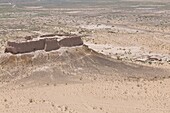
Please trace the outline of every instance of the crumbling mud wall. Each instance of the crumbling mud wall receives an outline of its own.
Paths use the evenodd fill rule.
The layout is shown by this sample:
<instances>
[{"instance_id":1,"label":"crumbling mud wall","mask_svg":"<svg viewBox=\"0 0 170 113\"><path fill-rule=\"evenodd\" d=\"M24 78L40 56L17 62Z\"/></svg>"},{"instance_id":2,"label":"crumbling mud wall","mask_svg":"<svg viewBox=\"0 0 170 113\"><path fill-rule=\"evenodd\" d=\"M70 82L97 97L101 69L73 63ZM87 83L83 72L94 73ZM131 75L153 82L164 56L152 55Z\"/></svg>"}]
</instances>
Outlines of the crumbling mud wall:
<instances>
[{"instance_id":1,"label":"crumbling mud wall","mask_svg":"<svg viewBox=\"0 0 170 113\"><path fill-rule=\"evenodd\" d=\"M59 49L61 47L67 47L78 46L83 45L83 40L82 42L81 37L77 36L73 36L75 37L67 37L63 38L63 36L60 40L60 38L45 38L37 40L31 40L23 42L10 42L10 40L7 44L7 46L5 50L5 53L10 53L14 54L25 53L33 52L39 50L41 50L50 51Z\"/></svg>"},{"instance_id":2,"label":"crumbling mud wall","mask_svg":"<svg viewBox=\"0 0 170 113\"><path fill-rule=\"evenodd\" d=\"M45 39L39 39L41 40L27 42L23 42L19 43L15 42L8 42L7 45L7 49L6 47L5 52L9 52L14 54L21 53L25 53L34 51L39 50L43 50L45 45Z\"/></svg>"},{"instance_id":3,"label":"crumbling mud wall","mask_svg":"<svg viewBox=\"0 0 170 113\"><path fill-rule=\"evenodd\" d=\"M56 38L50 39L51 38L47 39L46 38L45 49L44 47L45 51L50 51L59 49L60 47L59 43Z\"/></svg>"},{"instance_id":4,"label":"crumbling mud wall","mask_svg":"<svg viewBox=\"0 0 170 113\"><path fill-rule=\"evenodd\" d=\"M59 45L62 47L69 47L76 46L83 45L83 42L80 37L76 36L73 37L65 38L59 41Z\"/></svg>"},{"instance_id":5,"label":"crumbling mud wall","mask_svg":"<svg viewBox=\"0 0 170 113\"><path fill-rule=\"evenodd\" d=\"M44 36L45 38L48 37L53 37L57 35L55 34L45 34L47 35L43 35L39 36L43 38Z\"/></svg>"}]
</instances>

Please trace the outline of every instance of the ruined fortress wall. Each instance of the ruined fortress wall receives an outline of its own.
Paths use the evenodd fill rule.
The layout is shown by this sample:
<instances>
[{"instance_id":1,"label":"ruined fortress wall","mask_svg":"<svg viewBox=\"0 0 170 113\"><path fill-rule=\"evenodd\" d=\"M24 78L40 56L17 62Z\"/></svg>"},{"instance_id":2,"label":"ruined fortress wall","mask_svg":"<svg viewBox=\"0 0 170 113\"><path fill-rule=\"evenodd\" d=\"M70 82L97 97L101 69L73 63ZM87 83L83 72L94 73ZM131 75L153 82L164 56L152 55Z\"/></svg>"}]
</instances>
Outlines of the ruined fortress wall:
<instances>
[{"instance_id":1,"label":"ruined fortress wall","mask_svg":"<svg viewBox=\"0 0 170 113\"><path fill-rule=\"evenodd\" d=\"M54 39L46 39L45 48L44 49L45 51L49 51L56 50L60 48L59 41L58 43L57 38L52 38Z\"/></svg>"},{"instance_id":2,"label":"ruined fortress wall","mask_svg":"<svg viewBox=\"0 0 170 113\"><path fill-rule=\"evenodd\" d=\"M83 40L82 42L81 37L75 36L76 37L66 38L65 38L59 41L59 45L62 47L67 47L78 46L83 44Z\"/></svg>"},{"instance_id":3,"label":"ruined fortress wall","mask_svg":"<svg viewBox=\"0 0 170 113\"><path fill-rule=\"evenodd\" d=\"M16 48L8 46L8 47L5 48L5 53L11 52L9 53L17 54L17 52Z\"/></svg>"},{"instance_id":4,"label":"ruined fortress wall","mask_svg":"<svg viewBox=\"0 0 170 113\"><path fill-rule=\"evenodd\" d=\"M10 52L14 54L19 53L25 53L34 51L39 50L43 50L45 45L45 39L41 39L37 41L23 42L22 43L10 42L6 43L8 44L8 46L5 51L6 52Z\"/></svg>"},{"instance_id":5,"label":"ruined fortress wall","mask_svg":"<svg viewBox=\"0 0 170 113\"><path fill-rule=\"evenodd\" d=\"M27 53L32 52L37 50L41 50L50 51L59 49L61 47L67 47L78 46L83 44L83 42L79 36L73 36L75 37L70 37L62 39L59 41L58 42L58 38L48 38L36 40L37 41L31 40L27 42L8 42L5 51L7 54L8 52L11 53L15 54L22 53Z\"/></svg>"},{"instance_id":6,"label":"ruined fortress wall","mask_svg":"<svg viewBox=\"0 0 170 113\"><path fill-rule=\"evenodd\" d=\"M35 50L43 50L45 45L46 40L45 39L41 39L37 41L32 41L31 45L34 51Z\"/></svg>"},{"instance_id":7,"label":"ruined fortress wall","mask_svg":"<svg viewBox=\"0 0 170 113\"><path fill-rule=\"evenodd\" d=\"M42 35L40 36L41 38L46 37L53 37L57 35L55 34L49 34L45 35Z\"/></svg>"}]
</instances>

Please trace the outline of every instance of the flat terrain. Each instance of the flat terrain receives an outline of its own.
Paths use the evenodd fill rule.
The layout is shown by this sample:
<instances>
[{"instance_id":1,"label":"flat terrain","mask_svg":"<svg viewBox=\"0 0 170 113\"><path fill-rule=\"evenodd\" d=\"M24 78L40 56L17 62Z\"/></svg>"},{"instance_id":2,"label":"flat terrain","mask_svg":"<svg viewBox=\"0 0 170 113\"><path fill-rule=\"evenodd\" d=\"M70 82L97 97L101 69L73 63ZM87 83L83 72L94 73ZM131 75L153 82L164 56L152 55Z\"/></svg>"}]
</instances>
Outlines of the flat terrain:
<instances>
[{"instance_id":1,"label":"flat terrain","mask_svg":"<svg viewBox=\"0 0 170 113\"><path fill-rule=\"evenodd\" d=\"M0 112L5 113L94 113L170 113L170 24L170 2L167 0L140 0L98 0L80 1L74 0L70 1L42 0L37 1L15 0L7 2L2 0L0 2L0 92ZM85 45L71 48L62 48L56 51L49 52L39 51L21 55L3 54L7 40L20 39L26 36L36 36L50 33L68 33L81 35Z\"/></svg>"}]
</instances>

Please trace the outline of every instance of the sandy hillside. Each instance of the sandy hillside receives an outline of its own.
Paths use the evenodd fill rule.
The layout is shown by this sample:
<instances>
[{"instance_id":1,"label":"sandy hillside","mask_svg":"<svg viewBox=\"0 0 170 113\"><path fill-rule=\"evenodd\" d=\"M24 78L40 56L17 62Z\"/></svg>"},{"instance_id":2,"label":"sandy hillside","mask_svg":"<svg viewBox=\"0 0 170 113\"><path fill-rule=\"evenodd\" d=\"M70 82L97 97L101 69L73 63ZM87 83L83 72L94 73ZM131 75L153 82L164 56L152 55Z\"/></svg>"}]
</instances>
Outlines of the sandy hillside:
<instances>
[{"instance_id":1,"label":"sandy hillside","mask_svg":"<svg viewBox=\"0 0 170 113\"><path fill-rule=\"evenodd\" d=\"M11 68L11 57L8 57L10 62L5 64L1 70L1 80L3 80L1 85L0 100L0 112L7 113L77 113L126 113L124 112L133 113L170 113L170 94L169 89L170 85L169 76L169 70L163 69L153 68L145 66L117 61L101 54L96 53L86 47L79 47L61 50L57 52L50 53L47 61L40 53L35 56L33 62L34 66L30 67L28 61L25 65L23 62L18 61L17 68L15 62ZM62 55L55 59L58 54ZM4 71L9 68L10 66L10 71ZM18 69L20 72L16 75ZM44 58L44 61L39 60ZM22 68L19 64L22 63ZM26 74L23 73L27 70Z\"/></svg>"}]
</instances>

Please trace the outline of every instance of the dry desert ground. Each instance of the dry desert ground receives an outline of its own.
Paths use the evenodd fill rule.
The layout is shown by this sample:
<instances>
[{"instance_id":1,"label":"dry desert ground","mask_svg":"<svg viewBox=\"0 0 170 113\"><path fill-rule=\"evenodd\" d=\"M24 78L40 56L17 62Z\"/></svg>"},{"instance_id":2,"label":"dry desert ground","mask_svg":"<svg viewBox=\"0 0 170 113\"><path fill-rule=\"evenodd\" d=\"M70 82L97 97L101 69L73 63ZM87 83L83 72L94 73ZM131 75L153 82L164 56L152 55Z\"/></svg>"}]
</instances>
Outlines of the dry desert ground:
<instances>
[{"instance_id":1,"label":"dry desert ground","mask_svg":"<svg viewBox=\"0 0 170 113\"><path fill-rule=\"evenodd\" d=\"M0 113L170 113L170 4L169 0L105 0L57 1L53 0L49 1L43 0L34 1L18 0L8 1L2 0L0 3ZM26 37L35 38L47 34L59 34L76 35L80 36L84 44L72 47L62 47L57 50L47 52L42 50L18 54L4 53L8 41L15 40L20 40Z\"/></svg>"}]
</instances>

